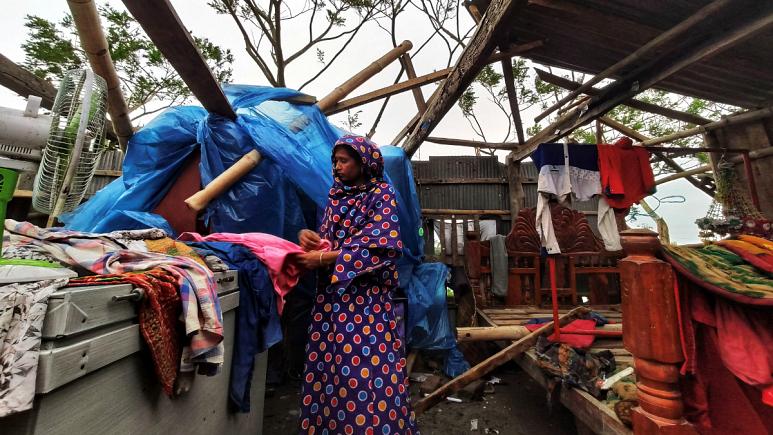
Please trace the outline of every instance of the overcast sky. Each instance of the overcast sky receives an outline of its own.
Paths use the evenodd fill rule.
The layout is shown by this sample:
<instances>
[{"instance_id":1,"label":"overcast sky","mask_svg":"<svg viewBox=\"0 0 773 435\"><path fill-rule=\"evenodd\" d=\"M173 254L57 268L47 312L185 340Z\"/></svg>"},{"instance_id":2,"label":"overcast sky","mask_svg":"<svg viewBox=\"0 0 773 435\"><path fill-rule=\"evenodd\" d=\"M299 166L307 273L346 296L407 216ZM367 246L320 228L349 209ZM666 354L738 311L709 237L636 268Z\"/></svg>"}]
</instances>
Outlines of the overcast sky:
<instances>
[{"instance_id":1,"label":"overcast sky","mask_svg":"<svg viewBox=\"0 0 773 435\"><path fill-rule=\"evenodd\" d=\"M230 48L235 56L233 83L268 85L253 61L245 52L242 37L229 17L215 14L203 0L171 0L183 22L196 36L206 37L222 47ZM389 36L374 23L365 26L344 53L320 78L302 91L320 98L387 51L392 47ZM32 13L57 22L68 9L65 0L27 0L22 2L4 2L0 22L4 36L0 41L0 52L17 63L23 62L24 55L20 45L27 39L26 29L23 25L25 15ZM664 204L657 210L668 222L673 240L680 243L697 242L697 230L694 220L705 215L710 199L685 181L676 181L662 186L656 196L682 195L687 198L687 204ZM376 143L388 143L417 112L411 91L392 98L374 137ZM416 13L404 13L397 22L396 41L411 40L414 44L414 50L428 37L431 30L425 19ZM447 51L441 41L436 39L414 58L415 70L420 75L445 68L447 60ZM455 105L432 134L436 136L466 139L478 139ZM487 131L493 133L488 140L498 141L503 139L507 126L505 118L493 105L480 98L479 108L480 118ZM321 67L311 50L306 57L290 65L287 74L288 87L298 86ZM355 91L349 96L353 96L393 84L399 69L399 64L395 62ZM473 155L473 149L424 143L415 158L425 159L431 155ZM361 130L354 133L365 134L369 130L380 108L380 103L372 103L361 107ZM284 28L286 52L304 44L307 32L305 26L301 29ZM0 106L22 109L25 101L12 92L0 87ZM473 24L466 11L461 11L460 26L465 29ZM521 115L528 126L539 110L535 108ZM109 3L114 7L124 10L122 2L114 0L97 4ZM426 99L435 88L435 84L422 88ZM345 115L331 116L331 121L340 125ZM655 227L651 220L644 218L635 223ZM650 205L655 206L657 201L649 197ZM497 152L502 161L506 152ZM300 4L301 0L292 0L290 4Z\"/></svg>"}]
</instances>

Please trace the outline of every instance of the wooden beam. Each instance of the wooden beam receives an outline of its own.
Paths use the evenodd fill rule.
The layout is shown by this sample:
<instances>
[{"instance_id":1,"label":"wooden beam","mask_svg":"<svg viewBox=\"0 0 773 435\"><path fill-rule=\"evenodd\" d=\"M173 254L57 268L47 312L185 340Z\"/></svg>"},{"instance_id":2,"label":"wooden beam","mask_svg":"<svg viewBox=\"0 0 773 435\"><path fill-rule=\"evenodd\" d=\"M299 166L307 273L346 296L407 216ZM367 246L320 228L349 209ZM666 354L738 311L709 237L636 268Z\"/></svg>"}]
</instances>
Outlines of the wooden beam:
<instances>
[{"instance_id":1,"label":"wooden beam","mask_svg":"<svg viewBox=\"0 0 773 435\"><path fill-rule=\"evenodd\" d=\"M341 101L324 111L327 116L338 113L381 99L410 90L416 90L422 86L445 79L451 71L451 68L442 70L404 81L404 82L389 86L355 97Z\"/></svg>"},{"instance_id":2,"label":"wooden beam","mask_svg":"<svg viewBox=\"0 0 773 435\"><path fill-rule=\"evenodd\" d=\"M448 68L416 77L413 71L414 78L408 73L409 80L373 91L363 95L345 100L339 102L324 111L326 115L330 115L354 108L381 99L410 90L414 93L415 99L418 91L421 96L419 87L445 79L451 72L454 68ZM517 45L503 52L496 54L487 60L487 64L499 62L506 56L512 53L521 53L531 49L542 45L542 41L534 41L527 43ZM427 103L420 104L417 99L417 107L419 107L419 112L423 113L427 108ZM408 58L407 53L400 58ZM420 100L423 101L423 95ZM413 69L412 63L410 68Z\"/></svg>"},{"instance_id":3,"label":"wooden beam","mask_svg":"<svg viewBox=\"0 0 773 435\"><path fill-rule=\"evenodd\" d=\"M524 144L525 140L522 122L521 118L517 93L515 87L515 81L512 69L511 59L501 60L501 65L503 72L503 79L505 82L508 99L518 140L520 144Z\"/></svg>"},{"instance_id":4,"label":"wooden beam","mask_svg":"<svg viewBox=\"0 0 773 435\"><path fill-rule=\"evenodd\" d=\"M667 108L631 98L622 102L621 104L640 110L693 124L700 125L710 123L711 120L685 112ZM534 69L540 79L550 84L561 87L565 89L577 89L582 84L555 75L538 68ZM593 87L586 90L584 93L593 96L598 95L602 92L597 88Z\"/></svg>"},{"instance_id":5,"label":"wooden beam","mask_svg":"<svg viewBox=\"0 0 773 435\"><path fill-rule=\"evenodd\" d=\"M675 41L681 38L697 25L703 22L709 17L730 4L734 0L715 0L675 26L659 35L623 59L597 74L544 111L535 118L535 122L539 121L579 95L601 81L611 77L626 68L638 62L649 55L664 47L673 46L665 49L667 51L676 47Z\"/></svg>"},{"instance_id":6,"label":"wooden beam","mask_svg":"<svg viewBox=\"0 0 773 435\"><path fill-rule=\"evenodd\" d=\"M519 148L522 144L510 142L487 142L470 140L436 137L428 137L424 140L427 142L446 145L460 146L480 148L497 149L510 150Z\"/></svg>"},{"instance_id":7,"label":"wooden beam","mask_svg":"<svg viewBox=\"0 0 773 435\"><path fill-rule=\"evenodd\" d=\"M510 210L511 222L515 223L520 210L525 206L525 193L523 189L523 183L524 181L521 175L521 166L520 161L514 160L509 155L506 161Z\"/></svg>"},{"instance_id":8,"label":"wooden beam","mask_svg":"<svg viewBox=\"0 0 773 435\"><path fill-rule=\"evenodd\" d=\"M422 215L442 215L446 216L457 215L509 215L511 211L507 210L497 210L475 209L477 210L467 209L422 209Z\"/></svg>"},{"instance_id":9,"label":"wooden beam","mask_svg":"<svg viewBox=\"0 0 773 435\"><path fill-rule=\"evenodd\" d=\"M486 13L476 31L461 54L452 72L440 87L440 91L437 97L429 105L427 111L423 114L416 127L407 140L404 146L405 151L408 156L412 156L424 140L472 82L484 65L486 60L493 52L496 44L495 39L509 24L509 19L516 10L526 4L526 0L494 0L487 9Z\"/></svg>"},{"instance_id":10,"label":"wooden beam","mask_svg":"<svg viewBox=\"0 0 773 435\"><path fill-rule=\"evenodd\" d=\"M418 178L414 181L419 185L424 185L463 184L507 184L507 180L503 178L422 178Z\"/></svg>"},{"instance_id":11,"label":"wooden beam","mask_svg":"<svg viewBox=\"0 0 773 435\"><path fill-rule=\"evenodd\" d=\"M410 55L404 54L400 59L407 76L409 80L412 79L416 79L417 77L414 66L412 62ZM419 112L424 112L427 108L427 104L425 100L422 92L420 88L413 88L412 92Z\"/></svg>"},{"instance_id":12,"label":"wooden beam","mask_svg":"<svg viewBox=\"0 0 773 435\"><path fill-rule=\"evenodd\" d=\"M395 146L398 146L401 141L410 133L418 122L421 116L421 113L418 113L412 117L409 121L390 143Z\"/></svg>"},{"instance_id":13,"label":"wooden beam","mask_svg":"<svg viewBox=\"0 0 773 435\"><path fill-rule=\"evenodd\" d=\"M752 36L758 32L773 24L773 5L770 5L754 19L742 25L727 33L718 33L713 37L690 48L684 50L683 54L672 62L666 64L658 63L661 59L657 59L645 64L628 76L602 89L601 95L593 101L587 112L583 113L579 118L557 134L550 136L548 141L554 141L570 133L579 127L604 114L617 105L654 85L677 72L701 60L715 55Z\"/></svg>"},{"instance_id":14,"label":"wooden beam","mask_svg":"<svg viewBox=\"0 0 773 435\"><path fill-rule=\"evenodd\" d=\"M51 110L58 90L48 81L38 77L31 72L18 65L0 53L0 86L8 88L22 97L26 98L31 95L37 96L42 98L41 107ZM114 142L118 142L118 138L114 131L113 123L105 123L106 137Z\"/></svg>"},{"instance_id":15,"label":"wooden beam","mask_svg":"<svg viewBox=\"0 0 773 435\"><path fill-rule=\"evenodd\" d=\"M525 352L535 345L539 337L553 331L553 322L551 321L508 346L444 385L414 405L414 410L417 415L421 415L425 411L468 384L484 376L496 368ZM578 317L588 312L587 308L579 307L559 317L559 325L565 326Z\"/></svg>"},{"instance_id":16,"label":"wooden beam","mask_svg":"<svg viewBox=\"0 0 773 435\"><path fill-rule=\"evenodd\" d=\"M336 88L318 102L318 106L322 112L327 113L328 110L339 102L351 92L401 56L408 52L412 47L411 41L406 40L401 43L370 64L348 80Z\"/></svg>"},{"instance_id":17,"label":"wooden beam","mask_svg":"<svg viewBox=\"0 0 773 435\"><path fill-rule=\"evenodd\" d=\"M190 34L181 21L169 0L122 0L126 7L142 27L153 42L175 69L194 95L208 111L234 120L236 116L234 111L205 60L196 46Z\"/></svg>"},{"instance_id":18,"label":"wooden beam","mask_svg":"<svg viewBox=\"0 0 773 435\"><path fill-rule=\"evenodd\" d=\"M720 120L694 128L688 129L661 137L643 140L640 145L645 146L650 146L670 142L679 139L705 133L709 131L725 127L725 126L734 125L751 122L766 118L773 117L773 106L747 112L726 117Z\"/></svg>"},{"instance_id":19,"label":"wooden beam","mask_svg":"<svg viewBox=\"0 0 773 435\"><path fill-rule=\"evenodd\" d=\"M57 90L49 81L39 78L31 72L18 65L0 53L0 85L7 88L16 93L21 97L26 98L31 95L38 96L42 98L41 106L49 110L53 107L53 103L56 96Z\"/></svg>"}]
</instances>

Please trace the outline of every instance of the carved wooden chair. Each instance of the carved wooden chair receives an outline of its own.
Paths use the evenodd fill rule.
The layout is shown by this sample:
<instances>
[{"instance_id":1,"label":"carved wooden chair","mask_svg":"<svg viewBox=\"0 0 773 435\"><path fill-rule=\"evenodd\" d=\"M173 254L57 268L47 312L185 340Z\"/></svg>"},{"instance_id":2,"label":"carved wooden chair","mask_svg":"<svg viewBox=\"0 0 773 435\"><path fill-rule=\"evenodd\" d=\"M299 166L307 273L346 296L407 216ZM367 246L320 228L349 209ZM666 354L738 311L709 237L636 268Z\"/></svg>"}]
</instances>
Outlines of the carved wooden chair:
<instances>
[{"instance_id":1,"label":"carved wooden chair","mask_svg":"<svg viewBox=\"0 0 773 435\"><path fill-rule=\"evenodd\" d=\"M583 213L555 204L551 204L551 215L557 239L562 253L557 259L558 297L574 305L578 304L578 277L587 276L591 305L608 304L609 275L619 275L617 260L622 257L622 253L611 253L604 250L603 243L593 232L587 219ZM540 255L541 246L535 225L536 219L536 209L531 208L521 210L506 240L508 259L508 294L504 301L506 305L532 304L541 306L543 295L549 293L549 289L542 287L546 282ZM491 303L490 286L490 242L479 241L474 234L468 234L465 259L468 275L479 305L486 306Z\"/></svg>"}]
</instances>

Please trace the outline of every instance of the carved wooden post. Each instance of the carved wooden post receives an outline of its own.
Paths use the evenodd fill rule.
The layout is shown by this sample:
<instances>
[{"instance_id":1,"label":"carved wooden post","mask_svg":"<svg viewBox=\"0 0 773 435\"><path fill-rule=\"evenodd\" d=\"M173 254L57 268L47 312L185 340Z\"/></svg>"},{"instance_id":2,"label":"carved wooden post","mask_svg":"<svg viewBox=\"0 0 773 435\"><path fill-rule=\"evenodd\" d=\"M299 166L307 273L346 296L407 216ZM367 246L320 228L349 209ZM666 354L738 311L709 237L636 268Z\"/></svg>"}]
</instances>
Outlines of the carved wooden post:
<instances>
[{"instance_id":1,"label":"carved wooden post","mask_svg":"<svg viewBox=\"0 0 773 435\"><path fill-rule=\"evenodd\" d=\"M627 257L620 261L622 297L624 344L635 358L638 393L640 406L634 409L633 418L634 433L639 434L696 434L695 429L683 418L683 405L678 383L679 367L684 360L680 340L674 289L674 278L671 266L655 257L660 245L656 233L645 229L635 229L622 232L622 241Z\"/></svg>"},{"instance_id":2,"label":"carved wooden post","mask_svg":"<svg viewBox=\"0 0 773 435\"><path fill-rule=\"evenodd\" d=\"M466 267L466 272L476 301L476 305L481 308L486 306L486 298L481 287L481 255L480 234L475 232L467 232L464 247Z\"/></svg>"}]
</instances>

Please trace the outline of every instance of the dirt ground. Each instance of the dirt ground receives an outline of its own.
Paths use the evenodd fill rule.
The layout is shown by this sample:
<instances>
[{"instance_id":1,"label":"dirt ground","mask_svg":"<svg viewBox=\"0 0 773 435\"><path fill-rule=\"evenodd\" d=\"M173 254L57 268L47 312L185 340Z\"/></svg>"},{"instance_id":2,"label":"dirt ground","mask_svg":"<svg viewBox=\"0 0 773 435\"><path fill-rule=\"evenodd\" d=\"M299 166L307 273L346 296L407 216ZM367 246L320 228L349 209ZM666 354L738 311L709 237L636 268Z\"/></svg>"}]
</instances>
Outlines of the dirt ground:
<instances>
[{"instance_id":1,"label":"dirt ground","mask_svg":"<svg viewBox=\"0 0 773 435\"><path fill-rule=\"evenodd\" d=\"M577 433L574 424L573 415L557 404L552 411L548 408L545 390L514 364L508 364L492 374L501 379L501 383L495 385L493 394L486 394L482 400L462 403L444 402L432 408L419 418L418 423L421 433L425 435L490 434L513 435L565 435ZM276 388L265 400L263 434L268 435L280 434L284 435L297 434L298 402L299 383L288 383ZM477 430L471 429L477 423Z\"/></svg>"}]
</instances>

